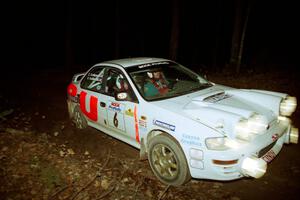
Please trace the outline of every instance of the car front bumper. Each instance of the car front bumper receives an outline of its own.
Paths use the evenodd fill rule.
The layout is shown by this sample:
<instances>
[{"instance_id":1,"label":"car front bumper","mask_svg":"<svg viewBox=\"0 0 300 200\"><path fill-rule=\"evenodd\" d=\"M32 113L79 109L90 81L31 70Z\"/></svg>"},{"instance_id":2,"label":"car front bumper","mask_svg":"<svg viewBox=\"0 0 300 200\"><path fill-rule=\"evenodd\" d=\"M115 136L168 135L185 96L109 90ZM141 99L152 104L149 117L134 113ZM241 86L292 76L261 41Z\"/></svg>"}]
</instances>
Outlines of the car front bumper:
<instances>
[{"instance_id":1,"label":"car front bumper","mask_svg":"<svg viewBox=\"0 0 300 200\"><path fill-rule=\"evenodd\" d=\"M267 168L267 164L273 160L279 153L282 148L284 143L295 143L295 136L298 140L298 131L295 131L288 121L280 121L278 120L275 125L270 128L265 134L258 137L250 143L239 148L232 149L225 151L198 150L202 152L201 159L193 158L190 152L188 156L187 155L191 176L194 178L204 179L221 180L225 181L238 179L244 177L251 177L258 178L264 175Z\"/></svg>"}]
</instances>

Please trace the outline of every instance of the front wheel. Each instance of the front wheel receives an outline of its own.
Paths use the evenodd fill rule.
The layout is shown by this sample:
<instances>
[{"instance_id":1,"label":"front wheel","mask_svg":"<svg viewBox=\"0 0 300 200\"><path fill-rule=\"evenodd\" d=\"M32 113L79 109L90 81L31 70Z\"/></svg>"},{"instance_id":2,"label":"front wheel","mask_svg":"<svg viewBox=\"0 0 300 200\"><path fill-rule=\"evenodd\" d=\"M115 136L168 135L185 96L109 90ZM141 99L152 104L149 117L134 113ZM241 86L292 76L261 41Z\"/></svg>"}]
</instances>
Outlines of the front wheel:
<instances>
[{"instance_id":1,"label":"front wheel","mask_svg":"<svg viewBox=\"0 0 300 200\"><path fill-rule=\"evenodd\" d=\"M151 139L149 143L148 159L153 172L157 176L159 180L168 185L178 186L182 185L190 180L191 178L189 170L185 156L181 148L177 142L172 138L168 136L164 135L158 135Z\"/></svg>"}]
</instances>

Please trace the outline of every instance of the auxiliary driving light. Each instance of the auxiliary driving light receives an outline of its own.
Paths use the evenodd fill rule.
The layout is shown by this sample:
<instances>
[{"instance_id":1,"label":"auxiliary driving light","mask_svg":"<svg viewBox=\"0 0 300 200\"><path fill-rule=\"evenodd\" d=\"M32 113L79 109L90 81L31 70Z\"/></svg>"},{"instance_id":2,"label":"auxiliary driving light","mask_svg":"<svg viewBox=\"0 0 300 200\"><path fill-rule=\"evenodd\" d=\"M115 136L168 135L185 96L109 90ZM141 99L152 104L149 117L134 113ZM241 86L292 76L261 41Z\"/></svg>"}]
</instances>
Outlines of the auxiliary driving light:
<instances>
[{"instance_id":1,"label":"auxiliary driving light","mask_svg":"<svg viewBox=\"0 0 300 200\"><path fill-rule=\"evenodd\" d=\"M296 109L297 105L297 101L296 97L287 96L285 99L284 98L280 104L280 114L284 116L290 116Z\"/></svg>"},{"instance_id":2,"label":"auxiliary driving light","mask_svg":"<svg viewBox=\"0 0 300 200\"><path fill-rule=\"evenodd\" d=\"M248 157L243 160L241 168L242 168L242 173L247 176L252 176L250 177L258 178L262 177L265 173L267 168L267 163L262 159L254 157Z\"/></svg>"},{"instance_id":3,"label":"auxiliary driving light","mask_svg":"<svg viewBox=\"0 0 300 200\"><path fill-rule=\"evenodd\" d=\"M298 142L299 133L298 128L294 127L292 127L290 132L289 135L289 139L290 143L297 144Z\"/></svg>"},{"instance_id":4,"label":"auxiliary driving light","mask_svg":"<svg viewBox=\"0 0 300 200\"><path fill-rule=\"evenodd\" d=\"M249 141L253 140L256 136L264 133L268 126L268 121L266 117L262 115L255 113L248 118L249 119L241 118L240 120L235 126L235 131L237 138L245 141Z\"/></svg>"}]
</instances>

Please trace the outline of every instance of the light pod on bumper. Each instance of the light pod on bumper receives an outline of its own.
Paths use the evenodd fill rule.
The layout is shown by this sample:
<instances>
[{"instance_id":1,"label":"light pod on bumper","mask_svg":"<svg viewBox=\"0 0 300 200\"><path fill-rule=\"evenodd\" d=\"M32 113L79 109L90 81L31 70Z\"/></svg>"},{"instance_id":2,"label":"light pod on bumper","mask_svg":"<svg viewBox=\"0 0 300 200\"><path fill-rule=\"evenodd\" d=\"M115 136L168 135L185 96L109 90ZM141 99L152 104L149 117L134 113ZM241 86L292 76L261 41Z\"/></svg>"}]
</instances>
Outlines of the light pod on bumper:
<instances>
[{"instance_id":1,"label":"light pod on bumper","mask_svg":"<svg viewBox=\"0 0 300 200\"><path fill-rule=\"evenodd\" d=\"M265 173L267 168L267 163L262 159L254 157L248 157L244 159L241 166L242 170L242 173L247 176L252 176L250 177L258 178L262 177Z\"/></svg>"},{"instance_id":2,"label":"light pod on bumper","mask_svg":"<svg viewBox=\"0 0 300 200\"><path fill-rule=\"evenodd\" d=\"M287 97L282 100L280 104L280 115L287 116L293 115L292 114L296 109L297 105L297 101L296 97L287 96Z\"/></svg>"},{"instance_id":3,"label":"light pod on bumper","mask_svg":"<svg viewBox=\"0 0 300 200\"><path fill-rule=\"evenodd\" d=\"M298 142L299 134L298 128L292 127L291 126L291 130L289 134L289 142L295 144L299 143Z\"/></svg>"},{"instance_id":4,"label":"light pod on bumper","mask_svg":"<svg viewBox=\"0 0 300 200\"><path fill-rule=\"evenodd\" d=\"M250 119L241 118L239 122L235 125L235 131L237 138L246 141L251 141L257 135L264 133L268 126L268 122L266 118L266 117L256 113L254 113L248 118Z\"/></svg>"}]
</instances>

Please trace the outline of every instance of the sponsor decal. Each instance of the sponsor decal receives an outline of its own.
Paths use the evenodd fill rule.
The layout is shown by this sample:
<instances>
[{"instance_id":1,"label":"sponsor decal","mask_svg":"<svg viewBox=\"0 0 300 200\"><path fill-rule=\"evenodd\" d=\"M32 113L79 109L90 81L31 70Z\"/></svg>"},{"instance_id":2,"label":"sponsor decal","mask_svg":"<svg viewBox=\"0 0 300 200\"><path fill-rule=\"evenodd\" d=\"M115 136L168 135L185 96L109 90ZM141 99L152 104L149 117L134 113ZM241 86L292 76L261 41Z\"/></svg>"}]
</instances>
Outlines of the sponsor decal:
<instances>
[{"instance_id":1,"label":"sponsor decal","mask_svg":"<svg viewBox=\"0 0 300 200\"><path fill-rule=\"evenodd\" d=\"M139 67L138 68L142 69L140 68L142 68L154 66L159 65L169 64L170 63L165 61L163 62L159 62L149 63L137 66Z\"/></svg>"},{"instance_id":2,"label":"sponsor decal","mask_svg":"<svg viewBox=\"0 0 300 200\"><path fill-rule=\"evenodd\" d=\"M183 134L182 136L181 143L185 144L190 145L202 146L200 141L200 137L198 136Z\"/></svg>"},{"instance_id":3,"label":"sponsor decal","mask_svg":"<svg viewBox=\"0 0 300 200\"><path fill-rule=\"evenodd\" d=\"M101 74L97 74L89 73L87 77L87 80L94 81L96 81L102 83L103 78L103 74L99 73Z\"/></svg>"},{"instance_id":4,"label":"sponsor decal","mask_svg":"<svg viewBox=\"0 0 300 200\"><path fill-rule=\"evenodd\" d=\"M275 152L272 150L271 150L268 152L263 156L262 155L262 159L268 163L272 161L276 156Z\"/></svg>"},{"instance_id":5,"label":"sponsor decal","mask_svg":"<svg viewBox=\"0 0 300 200\"><path fill-rule=\"evenodd\" d=\"M272 140L275 141L279 138L279 134L276 134L272 135Z\"/></svg>"},{"instance_id":6,"label":"sponsor decal","mask_svg":"<svg viewBox=\"0 0 300 200\"><path fill-rule=\"evenodd\" d=\"M116 112L121 112L122 110L120 104L115 102L111 102L108 108L109 109Z\"/></svg>"},{"instance_id":7,"label":"sponsor decal","mask_svg":"<svg viewBox=\"0 0 300 200\"><path fill-rule=\"evenodd\" d=\"M129 109L125 111L125 114L129 116L133 117L134 115L133 111L130 109Z\"/></svg>"},{"instance_id":8,"label":"sponsor decal","mask_svg":"<svg viewBox=\"0 0 300 200\"><path fill-rule=\"evenodd\" d=\"M140 119L139 120L139 126L145 128L147 128L147 121Z\"/></svg>"},{"instance_id":9,"label":"sponsor decal","mask_svg":"<svg viewBox=\"0 0 300 200\"><path fill-rule=\"evenodd\" d=\"M175 125L168 124L168 123L157 120L155 120L154 119L153 124L166 129L173 131L175 131L175 127L176 129Z\"/></svg>"},{"instance_id":10,"label":"sponsor decal","mask_svg":"<svg viewBox=\"0 0 300 200\"><path fill-rule=\"evenodd\" d=\"M98 103L98 98L94 96L92 96L91 94L90 99L89 111L87 111L86 104L86 99L87 93L83 91L80 94L80 108L83 113L90 119L93 121L97 121L98 117L97 107Z\"/></svg>"},{"instance_id":11,"label":"sponsor decal","mask_svg":"<svg viewBox=\"0 0 300 200\"><path fill-rule=\"evenodd\" d=\"M200 137L198 136L184 134L183 133L182 137L189 140L195 140L199 141L200 139Z\"/></svg>"},{"instance_id":12,"label":"sponsor decal","mask_svg":"<svg viewBox=\"0 0 300 200\"><path fill-rule=\"evenodd\" d=\"M115 102L111 102L111 105L114 107L120 107L120 104Z\"/></svg>"}]
</instances>

